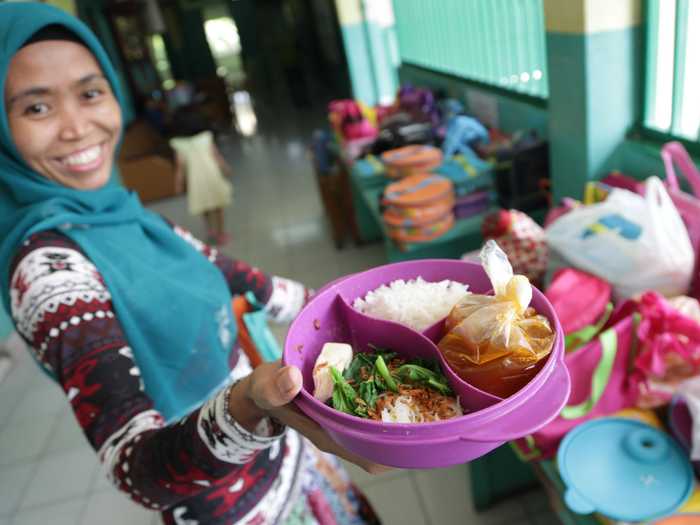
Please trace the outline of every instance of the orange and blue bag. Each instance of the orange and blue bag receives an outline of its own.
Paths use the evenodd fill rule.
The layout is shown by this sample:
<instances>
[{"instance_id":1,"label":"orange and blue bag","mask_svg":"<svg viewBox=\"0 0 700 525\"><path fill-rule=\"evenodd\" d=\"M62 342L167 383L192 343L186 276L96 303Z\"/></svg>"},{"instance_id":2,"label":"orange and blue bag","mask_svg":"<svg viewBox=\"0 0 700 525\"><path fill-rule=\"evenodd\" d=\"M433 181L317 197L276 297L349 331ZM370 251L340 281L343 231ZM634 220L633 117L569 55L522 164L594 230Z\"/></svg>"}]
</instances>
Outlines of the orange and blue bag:
<instances>
[{"instance_id":1,"label":"orange and blue bag","mask_svg":"<svg viewBox=\"0 0 700 525\"><path fill-rule=\"evenodd\" d=\"M441 165L443 156L440 149L432 146L422 145L410 145L390 150L382 153L381 158L386 167L386 175L390 178L397 179L420 173L427 173Z\"/></svg>"},{"instance_id":2,"label":"orange and blue bag","mask_svg":"<svg viewBox=\"0 0 700 525\"><path fill-rule=\"evenodd\" d=\"M455 200L453 186L450 180L442 176L425 174L416 174L404 178L397 182L390 184L385 190L383 201L385 208L383 217L389 236L394 240L405 243L425 242L438 237L450 229L454 223L453 209Z\"/></svg>"}]
</instances>

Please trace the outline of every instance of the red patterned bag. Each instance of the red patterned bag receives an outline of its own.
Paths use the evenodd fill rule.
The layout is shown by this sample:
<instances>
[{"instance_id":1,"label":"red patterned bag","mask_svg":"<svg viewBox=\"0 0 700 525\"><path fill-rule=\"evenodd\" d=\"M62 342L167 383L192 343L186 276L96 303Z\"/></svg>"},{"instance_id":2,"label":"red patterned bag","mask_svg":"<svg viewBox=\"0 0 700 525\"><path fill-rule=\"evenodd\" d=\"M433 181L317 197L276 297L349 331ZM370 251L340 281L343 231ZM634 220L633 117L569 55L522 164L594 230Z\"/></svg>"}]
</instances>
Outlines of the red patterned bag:
<instances>
[{"instance_id":1,"label":"red patterned bag","mask_svg":"<svg viewBox=\"0 0 700 525\"><path fill-rule=\"evenodd\" d=\"M543 277L547 267L548 255L548 248L545 237L544 230L533 219L523 212L516 210L500 210L487 216L482 223L482 234L485 240L494 239L507 255L515 273L525 275L532 283L538 283Z\"/></svg>"}]
</instances>

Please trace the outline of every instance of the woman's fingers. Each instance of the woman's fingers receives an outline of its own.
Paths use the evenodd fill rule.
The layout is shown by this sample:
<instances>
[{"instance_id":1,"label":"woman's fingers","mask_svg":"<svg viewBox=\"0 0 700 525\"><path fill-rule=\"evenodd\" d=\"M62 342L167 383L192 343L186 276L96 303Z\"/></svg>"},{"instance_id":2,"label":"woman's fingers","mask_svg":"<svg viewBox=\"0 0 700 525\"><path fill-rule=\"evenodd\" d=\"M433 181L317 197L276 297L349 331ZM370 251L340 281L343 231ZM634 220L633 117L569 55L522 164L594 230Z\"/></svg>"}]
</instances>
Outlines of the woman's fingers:
<instances>
[{"instance_id":1,"label":"woman's fingers","mask_svg":"<svg viewBox=\"0 0 700 525\"><path fill-rule=\"evenodd\" d=\"M324 452L333 454L355 464L367 472L373 474L377 474L391 470L392 468L374 463L354 453L347 450L332 439L321 426L306 416L294 406L285 406L270 410L270 415L307 437L315 446Z\"/></svg>"},{"instance_id":2,"label":"woman's fingers","mask_svg":"<svg viewBox=\"0 0 700 525\"><path fill-rule=\"evenodd\" d=\"M357 465L369 473L376 474L392 469L374 463L351 452L339 445L327 434L325 430L290 403L302 388L303 380L301 372L297 367L291 366L282 367L280 361L259 365L253 372L250 377L248 396L259 408L286 425L294 429L309 439L320 450L333 454Z\"/></svg>"},{"instance_id":3,"label":"woman's fingers","mask_svg":"<svg viewBox=\"0 0 700 525\"><path fill-rule=\"evenodd\" d=\"M276 393L278 398L274 400L276 402L274 406L279 406L290 403L302 388L303 378L300 370L292 365L278 369L275 382L277 388Z\"/></svg>"},{"instance_id":4,"label":"woman's fingers","mask_svg":"<svg viewBox=\"0 0 700 525\"><path fill-rule=\"evenodd\" d=\"M252 372L249 394L250 399L264 411L290 403L302 388L302 375L298 368L292 366L280 367L279 360L278 362L261 364Z\"/></svg>"}]
</instances>

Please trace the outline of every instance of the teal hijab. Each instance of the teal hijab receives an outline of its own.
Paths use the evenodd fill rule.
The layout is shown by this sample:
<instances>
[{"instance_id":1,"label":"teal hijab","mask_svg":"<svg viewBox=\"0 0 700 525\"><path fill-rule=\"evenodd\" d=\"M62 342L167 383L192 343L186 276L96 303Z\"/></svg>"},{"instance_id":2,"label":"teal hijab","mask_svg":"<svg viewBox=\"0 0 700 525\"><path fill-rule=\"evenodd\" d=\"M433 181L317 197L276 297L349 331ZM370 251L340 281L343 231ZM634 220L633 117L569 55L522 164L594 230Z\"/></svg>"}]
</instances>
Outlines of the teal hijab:
<instances>
[{"instance_id":1,"label":"teal hijab","mask_svg":"<svg viewBox=\"0 0 700 525\"><path fill-rule=\"evenodd\" d=\"M161 217L143 208L136 195L121 187L114 172L108 184L96 190L76 190L64 187L32 171L17 151L10 133L4 99L0 96L0 288L5 308L10 312L9 265L20 244L29 236L39 231L58 230L77 243L99 270L111 294L115 311L141 372L145 390L165 419L171 421L190 412L223 385L229 375L229 360L236 334L236 326L230 306L231 296L222 273L201 254L180 238ZM0 95L4 92L9 63L17 51L40 29L55 24L62 26L77 36L96 57L117 98L121 102L119 81L104 50L92 32L80 21L56 8L38 3L2 3L0 9Z\"/></svg>"}]
</instances>

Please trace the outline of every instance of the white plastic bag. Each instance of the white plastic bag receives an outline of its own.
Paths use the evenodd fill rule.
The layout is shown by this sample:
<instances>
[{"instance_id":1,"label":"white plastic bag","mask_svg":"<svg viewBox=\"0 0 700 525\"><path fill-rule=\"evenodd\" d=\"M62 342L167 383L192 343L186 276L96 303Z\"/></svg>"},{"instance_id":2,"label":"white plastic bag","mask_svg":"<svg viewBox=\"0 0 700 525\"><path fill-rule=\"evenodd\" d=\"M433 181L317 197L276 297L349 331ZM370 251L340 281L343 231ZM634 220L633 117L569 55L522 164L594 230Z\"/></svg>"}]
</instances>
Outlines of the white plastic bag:
<instances>
[{"instance_id":1,"label":"white plastic bag","mask_svg":"<svg viewBox=\"0 0 700 525\"><path fill-rule=\"evenodd\" d=\"M616 298L628 298L647 290L655 290L667 296L682 295L687 291L692 275L694 263L694 255L685 225L662 183L657 177L650 177L646 185L646 195L642 196L626 190L614 189L604 202L574 209L551 224L546 230L546 237L550 248L571 265L606 279L613 285Z\"/></svg>"}]
</instances>

